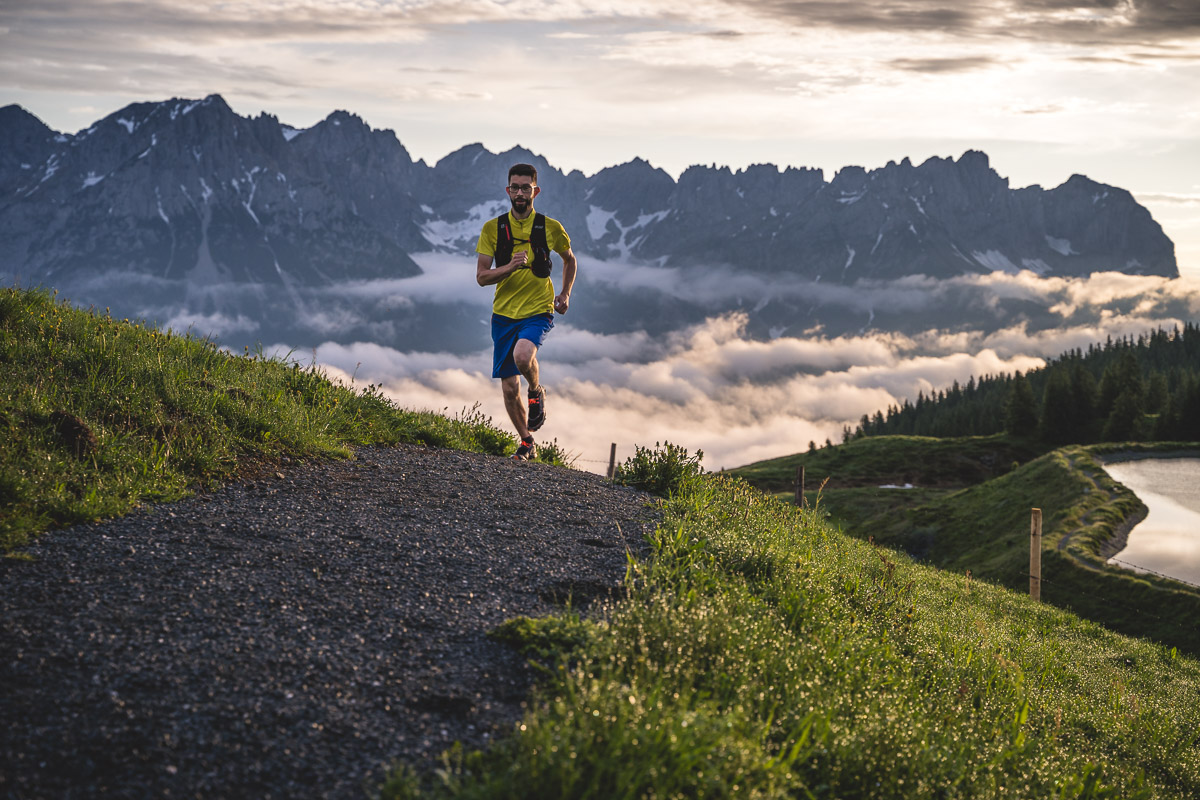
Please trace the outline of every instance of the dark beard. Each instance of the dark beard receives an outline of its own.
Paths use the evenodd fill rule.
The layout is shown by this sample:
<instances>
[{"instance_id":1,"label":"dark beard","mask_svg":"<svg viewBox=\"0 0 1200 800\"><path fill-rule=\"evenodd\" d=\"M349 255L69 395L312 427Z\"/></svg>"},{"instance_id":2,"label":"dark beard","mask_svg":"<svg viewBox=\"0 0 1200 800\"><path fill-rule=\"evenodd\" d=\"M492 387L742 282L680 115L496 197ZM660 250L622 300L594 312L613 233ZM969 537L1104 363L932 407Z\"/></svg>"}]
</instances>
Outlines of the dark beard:
<instances>
[{"instance_id":1,"label":"dark beard","mask_svg":"<svg viewBox=\"0 0 1200 800\"><path fill-rule=\"evenodd\" d=\"M510 199L513 210L519 214L525 213L529 208L531 204L531 199L523 196L511 198Z\"/></svg>"}]
</instances>

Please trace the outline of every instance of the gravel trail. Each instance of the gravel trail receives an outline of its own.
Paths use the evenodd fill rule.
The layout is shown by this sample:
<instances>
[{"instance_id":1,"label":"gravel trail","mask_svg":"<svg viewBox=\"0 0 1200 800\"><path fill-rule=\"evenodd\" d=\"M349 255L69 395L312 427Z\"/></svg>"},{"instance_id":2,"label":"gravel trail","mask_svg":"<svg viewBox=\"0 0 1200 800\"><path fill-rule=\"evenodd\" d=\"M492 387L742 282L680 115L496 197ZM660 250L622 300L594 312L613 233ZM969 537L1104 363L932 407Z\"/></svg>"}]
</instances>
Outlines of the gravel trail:
<instances>
[{"instance_id":1,"label":"gravel trail","mask_svg":"<svg viewBox=\"0 0 1200 800\"><path fill-rule=\"evenodd\" d=\"M519 719L534 676L521 655L484 635L508 617L553 612L569 594L577 607L615 590L624 576L627 547L639 551L656 514L644 494L608 485L597 475L455 451L401 446L360 449L354 461L299 464L177 503L150 507L123 518L44 534L30 551L34 561L0 560L0 797L163 797L362 798L396 760L425 765L455 740L479 747Z\"/></svg>"}]
</instances>

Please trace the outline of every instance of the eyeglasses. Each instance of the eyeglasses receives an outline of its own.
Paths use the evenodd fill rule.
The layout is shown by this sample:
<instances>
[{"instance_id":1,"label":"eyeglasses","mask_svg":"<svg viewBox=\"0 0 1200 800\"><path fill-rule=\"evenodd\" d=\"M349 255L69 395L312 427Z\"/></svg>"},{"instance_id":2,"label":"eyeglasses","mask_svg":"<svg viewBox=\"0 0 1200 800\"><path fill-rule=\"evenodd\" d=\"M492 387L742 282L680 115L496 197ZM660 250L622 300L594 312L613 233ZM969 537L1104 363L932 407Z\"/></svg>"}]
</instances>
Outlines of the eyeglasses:
<instances>
[{"instance_id":1,"label":"eyeglasses","mask_svg":"<svg viewBox=\"0 0 1200 800\"><path fill-rule=\"evenodd\" d=\"M527 194L531 195L535 187L531 184L525 185L511 184L506 187L509 192L516 194Z\"/></svg>"}]
</instances>

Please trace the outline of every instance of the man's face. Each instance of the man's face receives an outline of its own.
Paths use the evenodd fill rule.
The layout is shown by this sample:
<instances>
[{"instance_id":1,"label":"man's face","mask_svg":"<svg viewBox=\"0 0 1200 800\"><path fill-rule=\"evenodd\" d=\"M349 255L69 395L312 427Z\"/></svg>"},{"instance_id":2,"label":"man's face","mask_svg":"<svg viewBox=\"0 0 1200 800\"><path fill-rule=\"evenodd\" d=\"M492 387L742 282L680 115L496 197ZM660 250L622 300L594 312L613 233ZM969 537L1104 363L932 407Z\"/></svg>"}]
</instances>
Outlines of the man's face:
<instances>
[{"instance_id":1,"label":"man's face","mask_svg":"<svg viewBox=\"0 0 1200 800\"><path fill-rule=\"evenodd\" d=\"M529 176L514 175L509 178L509 184L506 188L514 211L522 213L528 210L540 190Z\"/></svg>"}]
</instances>

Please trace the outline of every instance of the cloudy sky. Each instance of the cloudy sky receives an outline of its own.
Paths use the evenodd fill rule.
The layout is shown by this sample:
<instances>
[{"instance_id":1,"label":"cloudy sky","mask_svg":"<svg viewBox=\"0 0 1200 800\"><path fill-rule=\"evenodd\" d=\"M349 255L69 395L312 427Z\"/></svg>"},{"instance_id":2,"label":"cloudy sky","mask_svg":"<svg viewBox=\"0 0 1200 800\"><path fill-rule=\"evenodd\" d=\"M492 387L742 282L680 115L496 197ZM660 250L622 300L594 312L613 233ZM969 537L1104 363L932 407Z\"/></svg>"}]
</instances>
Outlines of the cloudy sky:
<instances>
[{"instance_id":1,"label":"cloudy sky","mask_svg":"<svg viewBox=\"0 0 1200 800\"><path fill-rule=\"evenodd\" d=\"M904 157L956 156L971 148L988 151L995 169L1015 185L1056 186L1075 172L1132 190L1174 239L1183 272L1200 275L1200 8L1194 0L721 0L303 0L6 0L0 7L0 103L18 102L58 130L74 132L130 102L221 93L238 114L269 112L301 128L337 109L351 110L374 127L392 128L414 155L432 162L463 145L480 141L496 152L521 143L561 167L589 172L639 156L675 175L691 164L816 166L831 174L849 164L873 168Z\"/></svg>"}]
</instances>

